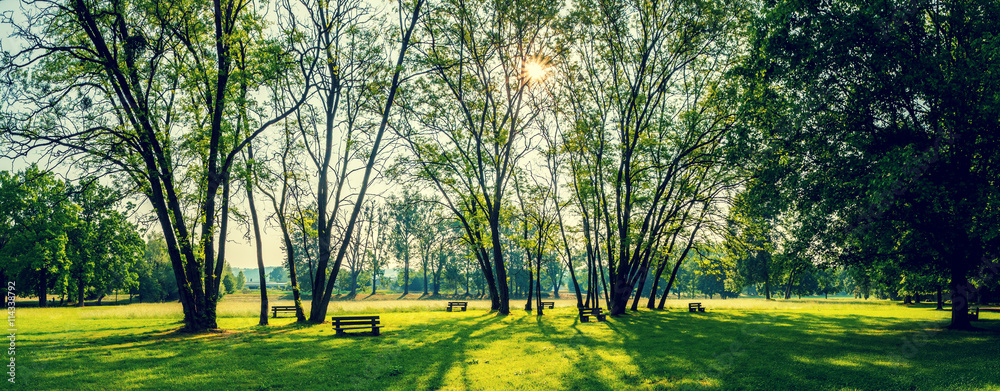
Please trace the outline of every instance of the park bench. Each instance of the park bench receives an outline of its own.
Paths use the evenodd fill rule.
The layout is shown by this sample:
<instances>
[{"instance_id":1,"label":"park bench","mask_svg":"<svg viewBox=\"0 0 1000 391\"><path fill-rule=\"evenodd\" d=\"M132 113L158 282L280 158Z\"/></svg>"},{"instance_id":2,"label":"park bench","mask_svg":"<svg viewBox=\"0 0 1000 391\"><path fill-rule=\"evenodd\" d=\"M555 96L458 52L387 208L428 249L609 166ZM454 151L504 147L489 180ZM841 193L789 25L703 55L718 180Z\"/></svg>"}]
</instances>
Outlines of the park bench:
<instances>
[{"instance_id":1,"label":"park bench","mask_svg":"<svg viewBox=\"0 0 1000 391\"><path fill-rule=\"evenodd\" d=\"M1000 308L996 307L969 307L968 312L969 310L969 317L970 321L979 321L979 315L980 311L985 312L1000 312Z\"/></svg>"},{"instance_id":2,"label":"park bench","mask_svg":"<svg viewBox=\"0 0 1000 391\"><path fill-rule=\"evenodd\" d=\"M689 312L704 312L706 311L706 307L701 306L701 303L689 303Z\"/></svg>"},{"instance_id":3,"label":"park bench","mask_svg":"<svg viewBox=\"0 0 1000 391\"><path fill-rule=\"evenodd\" d=\"M296 308L293 304L293 306L272 306L271 309L273 313L272 317L276 318L279 311L280 312L289 312L294 313L296 312Z\"/></svg>"},{"instance_id":4,"label":"park bench","mask_svg":"<svg viewBox=\"0 0 1000 391\"><path fill-rule=\"evenodd\" d=\"M602 308L585 308L579 308L580 320L582 322L589 322L589 318L592 316L595 317L600 321L606 321L606 315L602 313Z\"/></svg>"},{"instance_id":5,"label":"park bench","mask_svg":"<svg viewBox=\"0 0 1000 391\"><path fill-rule=\"evenodd\" d=\"M447 308L447 312L452 312L453 308L457 307L461 308L462 312L467 310L467 302L449 302Z\"/></svg>"},{"instance_id":6,"label":"park bench","mask_svg":"<svg viewBox=\"0 0 1000 391\"><path fill-rule=\"evenodd\" d=\"M554 302L541 302L541 308L546 308L553 309L554 307Z\"/></svg>"},{"instance_id":7,"label":"park bench","mask_svg":"<svg viewBox=\"0 0 1000 391\"><path fill-rule=\"evenodd\" d=\"M330 319L337 335L344 333L344 330L359 329L366 329L371 328L373 335L379 335L380 323L379 316L335 316Z\"/></svg>"}]
</instances>

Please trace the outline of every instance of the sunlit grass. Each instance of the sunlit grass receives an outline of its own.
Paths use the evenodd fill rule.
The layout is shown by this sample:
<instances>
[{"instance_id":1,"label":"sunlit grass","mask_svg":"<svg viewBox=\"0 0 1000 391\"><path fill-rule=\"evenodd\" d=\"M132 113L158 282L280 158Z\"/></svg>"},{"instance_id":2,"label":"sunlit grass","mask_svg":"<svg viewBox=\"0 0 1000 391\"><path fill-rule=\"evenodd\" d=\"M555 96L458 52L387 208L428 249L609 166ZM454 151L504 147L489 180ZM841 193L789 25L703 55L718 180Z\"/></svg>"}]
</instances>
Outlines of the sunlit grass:
<instances>
[{"instance_id":1,"label":"sunlit grass","mask_svg":"<svg viewBox=\"0 0 1000 391\"><path fill-rule=\"evenodd\" d=\"M335 337L331 325L296 325L291 317L272 319L270 327L256 327L259 305L251 295L230 295L219 304L219 332L191 334L178 333L181 305L174 303L75 308L18 308L17 388L30 389L299 389L375 390L442 389L577 389L612 390L635 389L668 390L675 389L1000 390L1000 314L986 313L977 325L994 331L973 333L940 330L950 313L933 309L933 305L904 306L888 302L812 299L767 301L760 299L718 300L668 300L670 311L644 311L601 323L578 323L574 299L562 298L541 318L523 311L523 301L511 301L512 314L504 317L488 312L489 301L471 301L468 312L444 312L446 300L395 300L333 301L330 313L379 314L385 327L378 338L362 333ZM697 301L708 307L708 313L687 313L687 302ZM282 298L271 305L292 304Z\"/></svg>"}]
</instances>

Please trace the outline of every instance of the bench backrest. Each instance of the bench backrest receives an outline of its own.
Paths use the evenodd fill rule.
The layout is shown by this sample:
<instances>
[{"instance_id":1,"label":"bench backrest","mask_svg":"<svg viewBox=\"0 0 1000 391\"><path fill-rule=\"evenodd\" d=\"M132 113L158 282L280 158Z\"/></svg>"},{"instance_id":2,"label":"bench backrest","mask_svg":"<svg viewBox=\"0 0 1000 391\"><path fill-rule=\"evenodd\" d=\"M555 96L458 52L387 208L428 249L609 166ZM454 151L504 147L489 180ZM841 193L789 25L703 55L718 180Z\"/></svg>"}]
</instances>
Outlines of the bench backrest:
<instances>
[{"instance_id":1,"label":"bench backrest","mask_svg":"<svg viewBox=\"0 0 1000 391\"><path fill-rule=\"evenodd\" d=\"M467 302L449 302L449 305L467 305Z\"/></svg>"},{"instance_id":2,"label":"bench backrest","mask_svg":"<svg viewBox=\"0 0 1000 391\"><path fill-rule=\"evenodd\" d=\"M331 317L331 321L341 321L362 320L366 320L371 321L379 319L379 316L339 316L337 317Z\"/></svg>"}]
</instances>

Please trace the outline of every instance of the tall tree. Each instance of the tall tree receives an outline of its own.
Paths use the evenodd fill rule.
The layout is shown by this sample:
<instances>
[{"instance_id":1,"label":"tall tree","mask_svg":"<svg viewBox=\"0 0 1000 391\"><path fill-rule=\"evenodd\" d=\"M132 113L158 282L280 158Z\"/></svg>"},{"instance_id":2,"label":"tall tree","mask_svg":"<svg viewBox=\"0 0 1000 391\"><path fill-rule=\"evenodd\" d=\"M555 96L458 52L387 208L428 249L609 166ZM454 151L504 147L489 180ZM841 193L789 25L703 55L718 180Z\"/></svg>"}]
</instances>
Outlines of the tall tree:
<instances>
[{"instance_id":1,"label":"tall tree","mask_svg":"<svg viewBox=\"0 0 1000 391\"><path fill-rule=\"evenodd\" d=\"M48 306L48 292L56 283L58 277L68 271L72 265L67 253L67 245L78 220L79 207L69 200L66 184L51 173L45 172L33 165L23 172L11 175L7 172L0 172L0 202L5 208L3 214L6 231L3 235L3 245L0 249L0 267L5 273L5 277L12 278L19 284L29 288L18 290L24 294L31 292L38 298L39 307Z\"/></svg>"},{"instance_id":2,"label":"tall tree","mask_svg":"<svg viewBox=\"0 0 1000 391\"><path fill-rule=\"evenodd\" d=\"M77 305L83 307L87 288L93 289L99 304L105 295L116 289L130 289L136 282L137 277L133 272L133 264L140 259L144 244L134 225L127 221L125 214L117 211L115 207L120 205L120 195L113 189L99 184L96 178L91 178L67 189L69 198L78 208L76 223L68 233L67 255L71 264L70 271L72 280L75 284Z\"/></svg>"},{"instance_id":3,"label":"tall tree","mask_svg":"<svg viewBox=\"0 0 1000 391\"><path fill-rule=\"evenodd\" d=\"M583 214L591 265L607 264L609 314L620 315L626 311L630 296L643 285L656 252L671 232L691 202L703 202L728 183L714 175L721 159L720 146L733 118L731 108L715 104L724 71L732 62L734 42L732 27L735 11L733 4L674 0L666 1L581 1L573 11L572 44L575 60L563 68L572 134L570 148L584 155L575 159L578 198Z\"/></svg>"},{"instance_id":4,"label":"tall tree","mask_svg":"<svg viewBox=\"0 0 1000 391\"><path fill-rule=\"evenodd\" d=\"M244 137L223 119L229 114L234 44L247 36L261 18L247 0L215 0L209 5L189 2L51 1L33 2L23 18L4 18L23 47L15 49L0 69L5 85L2 129L16 155L40 148L55 156L76 157L84 171L113 174L126 180L150 200L165 238L181 296L186 330L199 331L217 327L215 311L225 256L229 206L230 172L236 157L251 139L291 112L285 109ZM194 179L195 213L187 215L184 174ZM299 89L298 103L305 99L308 90ZM193 233L200 223L201 234Z\"/></svg>"},{"instance_id":5,"label":"tall tree","mask_svg":"<svg viewBox=\"0 0 1000 391\"><path fill-rule=\"evenodd\" d=\"M323 64L315 81L318 101L312 101L295 115L306 151L306 159L318 175L312 195L317 205L317 228L319 252L314 271L312 303L308 322L321 323L325 317L333 289L356 230L356 224L375 171L379 153L384 149L383 140L397 92L404 79L406 54L410 46L413 32L422 14L425 0L393 3L399 22L398 31L389 28L370 4L357 0L304 0L297 2L284 2L288 17L281 21L283 28L303 37L295 43ZM348 182L356 171L362 173L360 183L350 186ZM334 244L333 232L340 234ZM393 46L388 53L382 49Z\"/></svg>"},{"instance_id":6,"label":"tall tree","mask_svg":"<svg viewBox=\"0 0 1000 391\"><path fill-rule=\"evenodd\" d=\"M745 79L744 107L755 116L743 138L745 155L751 158L756 175L777 187L774 203L803 223L795 236L805 253L822 260L878 269L892 265L913 271L929 263L949 273L953 302L950 328L971 329L967 315L970 274L980 266L998 258L996 186L1000 112L1000 96L993 92L1000 79L995 53L1000 44L995 21L1000 15L1000 4L994 1L887 1L861 2L848 0L835 2L793 1L757 9L749 32L751 52L739 74Z\"/></svg>"},{"instance_id":7,"label":"tall tree","mask_svg":"<svg viewBox=\"0 0 1000 391\"><path fill-rule=\"evenodd\" d=\"M415 177L431 182L443 197L443 203L463 224L466 239L476 252L479 263L490 289L494 309L501 314L509 314L508 278L502 241L501 220L513 171L528 149L530 139L527 135L539 113L528 106L530 76L525 72L528 65L538 70L540 63L552 57L552 50L546 46L554 31L551 27L559 10L558 1L513 2L476 0L444 3L438 7L424 28L425 40L430 43L423 52L431 69L430 76L422 81L420 92L407 102L413 125L400 130L409 143Z\"/></svg>"}]
</instances>

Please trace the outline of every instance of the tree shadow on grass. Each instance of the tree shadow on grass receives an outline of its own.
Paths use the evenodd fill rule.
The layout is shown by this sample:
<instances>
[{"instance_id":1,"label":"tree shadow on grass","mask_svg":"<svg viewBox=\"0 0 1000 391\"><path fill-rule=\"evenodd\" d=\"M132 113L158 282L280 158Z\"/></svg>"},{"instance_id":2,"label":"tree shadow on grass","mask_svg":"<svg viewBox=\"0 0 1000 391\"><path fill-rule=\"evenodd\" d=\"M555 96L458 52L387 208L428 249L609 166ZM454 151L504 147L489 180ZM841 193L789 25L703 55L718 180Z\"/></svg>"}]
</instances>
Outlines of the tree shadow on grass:
<instances>
[{"instance_id":1,"label":"tree shadow on grass","mask_svg":"<svg viewBox=\"0 0 1000 391\"><path fill-rule=\"evenodd\" d=\"M948 321L902 321L892 318L867 318L806 313L779 313L730 311L701 314L645 312L616 318L608 326L622 337L622 348L632 356L641 373L653 375L643 381L668 387L684 386L709 389L899 389L924 388L958 375L976 387L994 386L1000 382L1000 375L980 363L996 356L996 348L983 347L1000 345L1000 339L995 331L987 333L948 332L941 329ZM952 388L944 383L938 385L943 389ZM686 359L688 364L678 362L679 357Z\"/></svg>"},{"instance_id":2,"label":"tree shadow on grass","mask_svg":"<svg viewBox=\"0 0 1000 391\"><path fill-rule=\"evenodd\" d=\"M716 311L705 313L642 311L600 322L580 323L575 308L560 308L539 316L498 316L491 312L446 313L442 312L391 313L381 316L386 327L381 338L358 333L334 339L332 326L293 323L219 333L191 334L175 333L178 322L164 322L151 327L131 320L128 327L98 321L92 334L40 335L31 348L53 352L46 360L44 378L23 378L33 389L109 388L108 377L127 374L133 386L150 388L211 389L281 388L286 389L371 389L508 388L519 383L503 383L518 370L526 371L523 375L552 383L527 383L539 388L578 389L613 389L624 384L632 388L749 389L897 389L926 388L949 389L951 379L960 379L966 388L986 388L1000 384L999 374L990 366L1000 354L1000 322L982 323L991 333L948 332L922 321L785 311ZM483 357L505 353L509 354L567 361L569 366L546 366L540 361L534 368L484 367L511 363L505 356L485 363ZM500 378L488 384L482 384L484 372ZM511 340L528 347L510 346Z\"/></svg>"}]
</instances>

